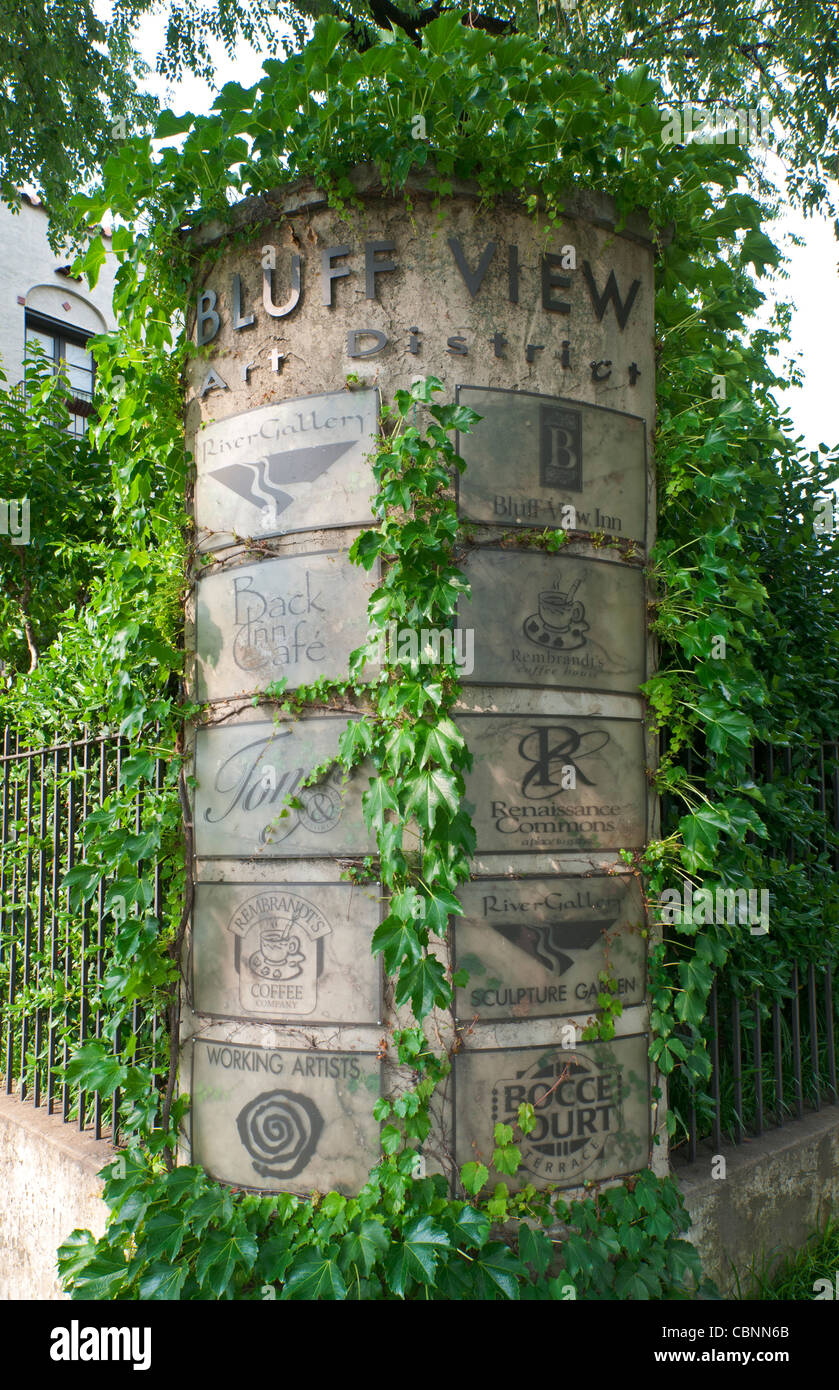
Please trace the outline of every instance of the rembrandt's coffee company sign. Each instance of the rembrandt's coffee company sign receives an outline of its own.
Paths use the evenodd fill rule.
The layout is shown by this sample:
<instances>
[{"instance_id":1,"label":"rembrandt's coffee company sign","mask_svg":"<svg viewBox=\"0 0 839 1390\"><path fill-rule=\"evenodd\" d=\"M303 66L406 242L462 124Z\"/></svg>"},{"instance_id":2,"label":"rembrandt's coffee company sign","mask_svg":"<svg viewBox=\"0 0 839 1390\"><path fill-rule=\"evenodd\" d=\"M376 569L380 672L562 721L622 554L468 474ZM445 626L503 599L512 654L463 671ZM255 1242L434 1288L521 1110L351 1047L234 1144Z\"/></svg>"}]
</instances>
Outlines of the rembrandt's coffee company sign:
<instances>
[{"instance_id":1,"label":"rembrandt's coffee company sign","mask_svg":"<svg viewBox=\"0 0 839 1390\"><path fill-rule=\"evenodd\" d=\"M471 600L459 602L458 625L482 634L474 646L474 668L464 679L470 683L574 689L633 694L646 678L644 588L642 571L629 565L573 556L481 549L466 557L462 567L471 587Z\"/></svg>"},{"instance_id":2,"label":"rembrandt's coffee company sign","mask_svg":"<svg viewBox=\"0 0 839 1390\"><path fill-rule=\"evenodd\" d=\"M196 884L192 946L192 974L195 1008L202 1013L267 1021L378 1023L382 1017L380 966L370 951L370 940L381 918L381 893L377 884L360 887L338 883L212 883Z\"/></svg>"},{"instance_id":3,"label":"rembrandt's coffee company sign","mask_svg":"<svg viewBox=\"0 0 839 1390\"><path fill-rule=\"evenodd\" d=\"M652 243L640 217L618 230L608 203L594 194L555 227L511 204L478 214L468 193L453 192L442 233L434 206L420 191L407 203L362 190L364 217L334 213L320 193L303 186L249 215L195 288L190 319L199 353L190 366L185 439L195 467L192 500L198 548L191 602L191 694L208 709L193 732L195 891L186 957L183 1085L193 1096L186 1154L223 1182L258 1191L357 1190L381 1151L372 1106L381 1089L382 1042L399 1023L370 943L388 909L378 882L350 883L347 870L377 851L361 809L373 770L365 764L348 777L328 764L354 711L309 704L294 718L260 695L346 677L350 654L369 640L368 604L387 573L352 565L348 553L360 530L377 525L372 457L381 445L382 408L419 377L438 376L446 399L473 408L480 420L455 440L466 470L451 480L465 541L459 561L468 582L454 624L469 653L457 722L474 757L465 797L477 834L475 877L459 891L464 915L452 917L453 964L468 973L451 1017L434 1019L441 1038L463 1027L450 1090L423 1153L445 1172L473 1158L491 1163L495 1123L515 1124L522 1099L533 1104L537 1127L521 1141L522 1181L567 1187L638 1171L649 1159L644 907L618 852L645 845L649 806L641 685L648 677L644 557L653 536L650 444L654 406ZM575 1041L597 1011L605 977L623 1004L622 1035L607 1044ZM207 227L198 241L228 236Z\"/></svg>"}]
</instances>

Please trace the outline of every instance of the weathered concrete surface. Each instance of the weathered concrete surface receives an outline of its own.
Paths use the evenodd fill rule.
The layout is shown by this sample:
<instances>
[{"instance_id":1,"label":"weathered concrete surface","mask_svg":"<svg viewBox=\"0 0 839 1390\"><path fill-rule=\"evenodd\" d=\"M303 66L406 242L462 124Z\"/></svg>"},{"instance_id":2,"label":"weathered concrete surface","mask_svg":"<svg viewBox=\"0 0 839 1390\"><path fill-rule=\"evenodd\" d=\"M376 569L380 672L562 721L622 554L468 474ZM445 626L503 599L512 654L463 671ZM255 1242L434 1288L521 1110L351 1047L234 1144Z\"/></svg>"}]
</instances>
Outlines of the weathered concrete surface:
<instances>
[{"instance_id":1,"label":"weathered concrete surface","mask_svg":"<svg viewBox=\"0 0 839 1390\"><path fill-rule=\"evenodd\" d=\"M107 1141L97 1141L30 1104L21 1102L14 1096L1 1095L0 1100L0 1300L55 1300L64 1298L56 1276L56 1250L75 1228L88 1228L98 1235L104 1231L107 1209L101 1198L102 1183L96 1175L115 1151Z\"/></svg>"},{"instance_id":2,"label":"weathered concrete surface","mask_svg":"<svg viewBox=\"0 0 839 1390\"><path fill-rule=\"evenodd\" d=\"M481 208L474 187L453 186L443 222L422 178L400 197L386 193L368 166L351 173L361 201L338 212L309 181L239 205L227 226L211 225L190 234L196 265L187 322L199 346L186 371L185 435L195 462L195 489L187 489L205 556L195 575L202 613L194 632L195 602L187 605L187 647L207 659L258 641L245 620L248 611L271 622L257 639L285 646L283 675L297 685L301 670L282 593L262 610L264 583L243 570L346 548L369 515L371 430L363 399L378 393L383 406L420 376L438 376L448 401L467 391L493 434L471 456L483 479L470 530L496 545L519 517L560 520L543 468L573 466L583 528L551 562L532 602L505 637L516 642L541 588L557 586L571 556L600 557L587 527L604 525L632 547L634 564L654 535L655 495L652 453L655 401L653 245L643 216L618 231L609 201L593 193L570 201L559 224L513 200ZM275 706L243 707L239 674L212 699L212 723L198 734L195 879L201 884L286 885L302 900L339 876L341 856L363 853L367 844L331 839L333 829L300 821L268 851L260 836L277 808L251 780L254 757L262 769L263 739L245 726L274 718ZM307 1066L345 1064L337 1054L383 1055L384 1090L397 1094L413 1080L397 1066L386 1036L407 1023L386 983L381 1024L290 1017L269 1019L196 1011L188 989L183 1000L181 1077L212 1043L214 1067L284 1076L325 1079ZM560 717L632 723L632 803L636 816L631 844L654 837L655 804L641 770L656 763L652 738L642 747L644 706L634 679L616 690L544 688L537 671L518 688L497 670L465 691L457 714L515 716L538 739ZM623 867L612 841L581 846L574 842L532 842L524 853L508 839L494 838L472 867L474 878L609 872ZM506 1053L527 1067L564 1038L569 1018L513 1016L470 1023L461 1040L481 1067L493 1067L492 1096L505 1085ZM422 1152L434 1172L454 1168L454 1074L440 1090L433 1131ZM225 1119L231 1142L246 1145L251 1183L268 1171L254 1123L259 1107ZM324 1130L302 1114L309 1081L272 1095L289 1121L282 1133L316 1135L311 1161ZM615 1046L624 1057L649 1024L641 994L618 1021ZM202 1075L189 1088L196 1135L212 1093L229 1091L232 1077ZM646 1099L631 1159L602 1161L609 1176L650 1162ZM510 986L530 988L533 955L507 956ZM582 1074L571 1088L547 1090L569 1113L581 1104L590 1082ZM481 1144L470 1156L492 1158L492 1097L481 1115ZM595 1145L563 1178L593 1177L602 1154ZM520 788L530 773L532 759L512 749L510 776ZM316 1182L307 1167L276 1176L295 1191ZM453 1047L452 1020L441 1012L432 1019L438 1043ZM335 605L324 604L321 639L336 641ZM364 622L363 600L344 592L344 617ZM559 400L576 407L573 420L543 416ZM199 898L186 949L206 931ZM573 1016L579 1033L589 1021L591 1006L580 997ZM229 828L242 807L257 813L234 838ZM228 979L243 965L228 931ZM639 613L633 655L643 665L644 631ZM351 451L310 474L338 444ZM655 1169L666 1167L666 1143L651 1151ZM649 1124L663 1135L663 1106L655 1106ZM604 1146L616 1111L603 1109ZM479 640L489 648L495 639L478 620ZM259 971L281 969L253 952ZM327 960L338 927L320 942ZM333 1057L300 1057L316 1050Z\"/></svg>"},{"instance_id":3,"label":"weathered concrete surface","mask_svg":"<svg viewBox=\"0 0 839 1390\"><path fill-rule=\"evenodd\" d=\"M738 1275L742 1294L747 1295L753 1280L750 1269L767 1275L781 1260L800 1248L814 1230L823 1226L829 1212L839 1210L839 1108L832 1106L737 1147L725 1146L717 1152L725 1159L725 1178L711 1178L714 1149L708 1145L700 1146L695 1164L687 1165L675 1154L671 1163L693 1223L688 1236L702 1256L704 1272L715 1281L724 1297L736 1294Z\"/></svg>"}]
</instances>

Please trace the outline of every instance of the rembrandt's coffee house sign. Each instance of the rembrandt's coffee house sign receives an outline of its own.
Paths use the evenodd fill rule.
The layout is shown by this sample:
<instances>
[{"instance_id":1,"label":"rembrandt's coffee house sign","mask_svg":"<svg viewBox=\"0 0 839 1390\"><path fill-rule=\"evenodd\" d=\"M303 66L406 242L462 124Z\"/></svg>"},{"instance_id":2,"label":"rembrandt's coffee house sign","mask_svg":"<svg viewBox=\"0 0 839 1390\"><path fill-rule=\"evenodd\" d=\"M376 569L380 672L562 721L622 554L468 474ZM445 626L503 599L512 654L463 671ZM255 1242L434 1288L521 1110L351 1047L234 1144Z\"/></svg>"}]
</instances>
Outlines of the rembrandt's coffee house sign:
<instances>
[{"instance_id":1,"label":"rembrandt's coffee house sign","mask_svg":"<svg viewBox=\"0 0 839 1390\"><path fill-rule=\"evenodd\" d=\"M372 464L383 402L430 374L482 418L456 442L466 470L453 484L465 535L461 565L470 587L459 606L454 645L463 685L456 716L474 759L465 792L478 846L443 953L468 979L434 1029L453 1050L453 1069L424 1152L428 1170L448 1173L471 1159L491 1165L496 1122L514 1123L522 1100L534 1105L535 1129L521 1141L522 1167L515 1181L568 1188L627 1175L648 1165L657 1115L650 1107L644 905L620 851L642 848L656 825L640 687L648 675L645 568L654 516L650 440L654 416L652 247L642 217L617 226L609 200L590 193L568 204L565 221L551 227L513 202L479 214L469 190L453 190L442 225L420 184L406 201L381 194L365 169L356 171L361 207L339 215L306 183L237 210L233 231L208 225L195 236L196 280L190 320L196 347L187 388L186 439L196 465L192 503L199 547L188 611L192 695L206 710L192 734L195 895L184 964L180 1083L193 1099L183 1154L223 1181L260 1192L357 1189L379 1154L374 1099L404 1087L388 1036L399 1021L369 943L386 910L380 883L349 883L346 863L376 853L360 809L370 768L304 785L311 771L333 755L350 716L312 705L292 720L258 695L277 681L289 688L346 675L349 654L368 639L367 604L380 578L349 563L349 548L361 529L374 525ZM587 1041L607 976L624 1009L610 1041ZM559 547L533 543L534 532L566 532Z\"/></svg>"}]
</instances>

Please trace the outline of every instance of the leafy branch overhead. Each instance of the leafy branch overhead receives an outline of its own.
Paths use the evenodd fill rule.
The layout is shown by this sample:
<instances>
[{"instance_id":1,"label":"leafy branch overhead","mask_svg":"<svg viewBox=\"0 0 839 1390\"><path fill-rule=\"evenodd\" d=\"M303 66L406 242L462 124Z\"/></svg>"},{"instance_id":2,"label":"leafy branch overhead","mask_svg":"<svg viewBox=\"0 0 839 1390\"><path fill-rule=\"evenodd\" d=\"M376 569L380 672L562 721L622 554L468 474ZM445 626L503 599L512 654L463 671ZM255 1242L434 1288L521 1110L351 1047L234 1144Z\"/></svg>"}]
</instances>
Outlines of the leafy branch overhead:
<instances>
[{"instance_id":1,"label":"leafy branch overhead","mask_svg":"<svg viewBox=\"0 0 839 1390\"><path fill-rule=\"evenodd\" d=\"M421 45L433 21L450 17L473 33L526 36L559 72L592 74L610 91L618 75L642 64L661 88L661 100L746 110L764 106L772 113L774 146L785 164L788 196L806 207L830 207L839 154L835 99L839 68L839 41L834 4L793 0L655 0L582 0L545 7L536 0L498 0L459 9L436 0L428 5L380 0L210 0L118 0L107 20L91 0L34 0L24 6L0 0L0 198L14 205L19 187L32 183L52 209L55 233L66 225L68 194L87 188L104 162L125 140L151 130L160 105L148 93L149 66L138 52L140 28L152 14L164 20L155 70L170 82L189 74L213 81L216 53L231 61L245 42L267 55L297 53L316 22L329 18L342 22L342 55L390 46L395 38ZM760 171L754 169L752 187L760 188Z\"/></svg>"}]
</instances>

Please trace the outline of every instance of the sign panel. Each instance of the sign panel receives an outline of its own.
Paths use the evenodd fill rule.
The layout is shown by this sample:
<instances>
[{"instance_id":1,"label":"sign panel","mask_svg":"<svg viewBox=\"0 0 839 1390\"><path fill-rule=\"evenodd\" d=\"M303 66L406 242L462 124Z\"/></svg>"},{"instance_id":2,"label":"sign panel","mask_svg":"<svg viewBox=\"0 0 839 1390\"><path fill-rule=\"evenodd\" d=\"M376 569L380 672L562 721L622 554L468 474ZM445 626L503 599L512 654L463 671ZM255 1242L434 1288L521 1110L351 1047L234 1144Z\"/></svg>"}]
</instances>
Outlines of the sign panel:
<instances>
[{"instance_id":1,"label":"sign panel","mask_svg":"<svg viewBox=\"0 0 839 1390\"><path fill-rule=\"evenodd\" d=\"M474 757L473 769L466 776L466 798L472 806L478 851L520 854L581 849L615 850L642 846L646 829L645 751L642 722L601 717L482 715L459 715L457 722Z\"/></svg>"},{"instance_id":2,"label":"sign panel","mask_svg":"<svg viewBox=\"0 0 839 1390\"><path fill-rule=\"evenodd\" d=\"M365 525L374 521L369 501L376 488L367 455L374 451L378 422L378 394L374 389L355 392L341 391L277 402L210 424L198 433L194 446L196 459L195 512L199 549L214 549L231 543L234 537L256 538L327 527Z\"/></svg>"},{"instance_id":3,"label":"sign panel","mask_svg":"<svg viewBox=\"0 0 839 1390\"><path fill-rule=\"evenodd\" d=\"M584 689L599 692L635 693L646 677L646 650L643 573L631 566L565 555L482 549L473 551L462 568L472 587L471 601L459 600L458 626L474 630L474 669L462 678L465 683Z\"/></svg>"},{"instance_id":4,"label":"sign panel","mask_svg":"<svg viewBox=\"0 0 839 1390\"><path fill-rule=\"evenodd\" d=\"M197 883L193 913L192 946L193 1000L197 1012L275 1022L300 1019L309 1022L376 1024L381 1018L381 984L379 963L371 954L371 939L381 919L381 886L326 883L264 884L224 883Z\"/></svg>"},{"instance_id":5,"label":"sign panel","mask_svg":"<svg viewBox=\"0 0 839 1390\"><path fill-rule=\"evenodd\" d=\"M372 1116L373 1105L380 1092L380 1065L375 1053L280 1050L198 1039L193 1042L192 1097L192 1162L200 1164L216 1179L239 1186L268 1192L326 1190L356 1192L367 1179L369 1169L380 1155L379 1125Z\"/></svg>"},{"instance_id":6,"label":"sign panel","mask_svg":"<svg viewBox=\"0 0 839 1390\"><path fill-rule=\"evenodd\" d=\"M502 1179L516 1188L524 1185L570 1187L633 1173L647 1166L649 1154L648 1040L644 1035L635 1035L606 1042L579 1044L567 1049L558 1046L460 1051L454 1059L455 1093L455 1141L457 1165L476 1160L491 1169L491 1181ZM494 1124L516 1125L521 1102L534 1105L536 1124L530 1134L515 1138L523 1161L516 1175L493 1174Z\"/></svg>"},{"instance_id":7,"label":"sign panel","mask_svg":"<svg viewBox=\"0 0 839 1390\"><path fill-rule=\"evenodd\" d=\"M376 848L368 833L362 816L361 798L368 785L369 770L361 767L349 779L337 768L310 787L301 786L311 771L334 755L348 717L312 717L292 723L248 722L196 730L195 761L195 845L198 856L323 857L336 854L367 854ZM286 800L290 795L299 805L289 809Z\"/></svg>"},{"instance_id":8,"label":"sign panel","mask_svg":"<svg viewBox=\"0 0 839 1390\"><path fill-rule=\"evenodd\" d=\"M639 889L633 877L599 875L517 879L487 879L462 885L458 893L465 915L453 918L456 966L469 972L468 985L456 991L456 1011L459 1021L519 1019L585 1014L598 1008L599 973L604 970L617 981L616 991L625 1007L642 1003L645 992L645 943L640 931L645 918Z\"/></svg>"},{"instance_id":9,"label":"sign panel","mask_svg":"<svg viewBox=\"0 0 839 1390\"><path fill-rule=\"evenodd\" d=\"M645 541L647 485L644 419L606 408L533 393L461 385L457 394L459 403L471 407L483 417L471 432L458 435L458 451L468 467L458 481L459 515L469 520L503 525L599 532L627 540Z\"/></svg>"},{"instance_id":10,"label":"sign panel","mask_svg":"<svg viewBox=\"0 0 839 1390\"><path fill-rule=\"evenodd\" d=\"M343 679L347 673L350 653L368 641L367 603L377 580L349 562L347 551L263 560L259 563L206 574L196 584L196 681L198 702L251 693L285 677L290 689L322 678Z\"/></svg>"}]
</instances>

